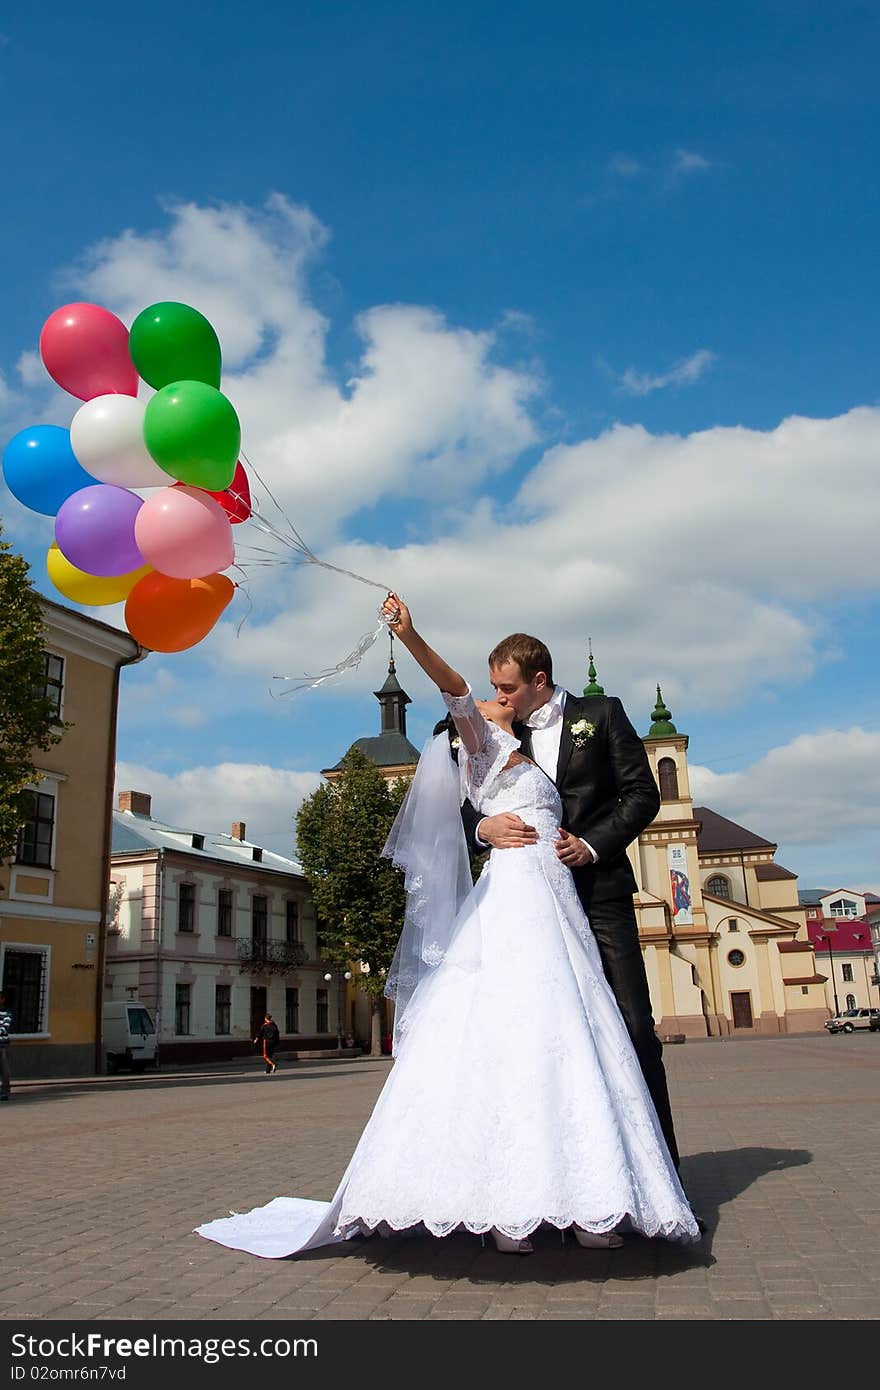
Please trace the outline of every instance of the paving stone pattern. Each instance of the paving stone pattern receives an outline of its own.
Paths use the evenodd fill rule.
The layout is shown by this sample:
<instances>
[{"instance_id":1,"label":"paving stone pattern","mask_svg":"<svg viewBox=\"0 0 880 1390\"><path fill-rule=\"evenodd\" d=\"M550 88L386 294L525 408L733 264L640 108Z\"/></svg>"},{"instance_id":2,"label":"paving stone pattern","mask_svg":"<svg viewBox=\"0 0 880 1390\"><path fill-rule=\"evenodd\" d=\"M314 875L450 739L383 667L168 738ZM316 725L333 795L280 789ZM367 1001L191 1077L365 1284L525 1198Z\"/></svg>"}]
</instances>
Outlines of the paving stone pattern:
<instances>
[{"instance_id":1,"label":"paving stone pattern","mask_svg":"<svg viewBox=\"0 0 880 1390\"><path fill-rule=\"evenodd\" d=\"M536 1233L531 1257L503 1255L469 1235L365 1240L291 1260L265 1261L223 1249L190 1234L195 1224L284 1194L329 1199L389 1070L387 1059L289 1063L267 1078L259 1065L87 1080L19 1082L0 1114L5 1219L0 1237L0 1317L7 1319L233 1319L247 1321L399 1319L493 1320L550 1319L875 1319L880 1313L880 1141L878 1089L880 1034L705 1040L665 1049L683 1159L683 1181L708 1230L701 1246L688 1249L631 1238L619 1252L586 1251L548 1228Z\"/></svg>"}]
</instances>

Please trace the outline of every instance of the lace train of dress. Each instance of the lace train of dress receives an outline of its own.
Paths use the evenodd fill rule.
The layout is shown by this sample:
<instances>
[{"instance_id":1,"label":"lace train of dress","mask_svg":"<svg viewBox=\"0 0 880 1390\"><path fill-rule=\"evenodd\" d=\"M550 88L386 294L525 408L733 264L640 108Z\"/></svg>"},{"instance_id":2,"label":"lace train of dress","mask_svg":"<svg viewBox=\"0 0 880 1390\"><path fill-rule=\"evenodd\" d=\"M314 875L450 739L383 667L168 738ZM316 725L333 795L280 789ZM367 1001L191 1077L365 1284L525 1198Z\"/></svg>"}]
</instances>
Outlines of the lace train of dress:
<instances>
[{"instance_id":1,"label":"lace train of dress","mask_svg":"<svg viewBox=\"0 0 880 1390\"><path fill-rule=\"evenodd\" d=\"M462 909L459 928L444 960L419 986L409 1008L406 1030L394 1066L330 1204L281 1197L256 1210L199 1226L198 1234L230 1247L276 1258L337 1242L384 1222L395 1231L420 1226L439 1237L460 1229L482 1234L494 1227L512 1238L524 1238L543 1223L593 1232L628 1231L680 1241L698 1241L699 1230L677 1177L627 1032L602 970L599 952L568 872L558 861L553 847L561 810L557 788L530 762L499 770L497 758L479 804L485 814L514 809L539 830L537 846L494 852ZM461 702L447 698L454 715Z\"/></svg>"}]
</instances>

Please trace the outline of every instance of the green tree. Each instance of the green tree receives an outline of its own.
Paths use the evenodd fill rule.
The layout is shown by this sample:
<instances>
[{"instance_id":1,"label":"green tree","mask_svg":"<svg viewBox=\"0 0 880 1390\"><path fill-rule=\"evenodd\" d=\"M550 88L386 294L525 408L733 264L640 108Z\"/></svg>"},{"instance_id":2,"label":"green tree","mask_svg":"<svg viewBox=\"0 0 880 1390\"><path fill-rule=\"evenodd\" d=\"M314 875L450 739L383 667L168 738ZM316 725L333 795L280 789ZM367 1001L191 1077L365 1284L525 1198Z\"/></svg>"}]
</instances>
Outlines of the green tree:
<instances>
[{"instance_id":1,"label":"green tree","mask_svg":"<svg viewBox=\"0 0 880 1390\"><path fill-rule=\"evenodd\" d=\"M29 579L29 569L24 559L13 552L0 530L0 862L13 854L20 828L28 817L30 794L25 789L38 775L33 759L35 751L45 751L60 740L59 726L50 701L44 695L44 625L40 599Z\"/></svg>"},{"instance_id":2,"label":"green tree","mask_svg":"<svg viewBox=\"0 0 880 1390\"><path fill-rule=\"evenodd\" d=\"M297 854L310 883L319 923L319 943L323 957L342 970L351 962L368 965L367 973L357 970L355 980L371 999L371 1055L380 1054L380 1000L404 920L405 898L402 875L380 853L406 792L406 780L388 781L369 758L355 747L343 757L339 778L321 786L302 805L296 817Z\"/></svg>"}]
</instances>

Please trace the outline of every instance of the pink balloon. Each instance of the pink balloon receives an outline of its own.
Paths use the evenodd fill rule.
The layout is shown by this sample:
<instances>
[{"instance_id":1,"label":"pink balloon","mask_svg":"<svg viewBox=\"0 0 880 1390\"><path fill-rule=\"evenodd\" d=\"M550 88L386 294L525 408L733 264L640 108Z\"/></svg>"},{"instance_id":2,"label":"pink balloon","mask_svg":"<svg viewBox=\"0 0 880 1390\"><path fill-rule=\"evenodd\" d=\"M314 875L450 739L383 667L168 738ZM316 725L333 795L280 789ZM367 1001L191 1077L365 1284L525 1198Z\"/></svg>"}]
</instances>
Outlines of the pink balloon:
<instances>
[{"instance_id":1,"label":"pink balloon","mask_svg":"<svg viewBox=\"0 0 880 1390\"><path fill-rule=\"evenodd\" d=\"M195 487L175 485L163 489L149 497L140 508L135 524L135 535L139 549L145 560L159 573L175 578L197 579L223 570L234 562L234 545L229 517L218 502L206 492Z\"/></svg>"},{"instance_id":2,"label":"pink balloon","mask_svg":"<svg viewBox=\"0 0 880 1390\"><path fill-rule=\"evenodd\" d=\"M85 401L104 394L137 395L139 378L130 356L128 331L119 318L103 307L88 303L74 303L59 308L47 319L40 336L41 357L48 373L64 390Z\"/></svg>"}]
</instances>

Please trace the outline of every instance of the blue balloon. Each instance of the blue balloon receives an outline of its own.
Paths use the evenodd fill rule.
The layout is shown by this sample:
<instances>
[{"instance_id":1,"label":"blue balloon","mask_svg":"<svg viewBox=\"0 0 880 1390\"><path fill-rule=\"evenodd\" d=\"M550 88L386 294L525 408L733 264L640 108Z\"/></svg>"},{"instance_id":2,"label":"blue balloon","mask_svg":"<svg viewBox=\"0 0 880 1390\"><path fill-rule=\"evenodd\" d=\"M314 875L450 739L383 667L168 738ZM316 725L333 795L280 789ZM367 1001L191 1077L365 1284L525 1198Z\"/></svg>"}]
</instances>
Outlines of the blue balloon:
<instances>
[{"instance_id":1,"label":"blue balloon","mask_svg":"<svg viewBox=\"0 0 880 1390\"><path fill-rule=\"evenodd\" d=\"M22 430L11 439L3 455L2 470L8 489L23 505L42 514L53 516L70 496L81 489L95 484L96 479L82 468L72 450L69 430L55 425L37 425Z\"/></svg>"}]
</instances>

